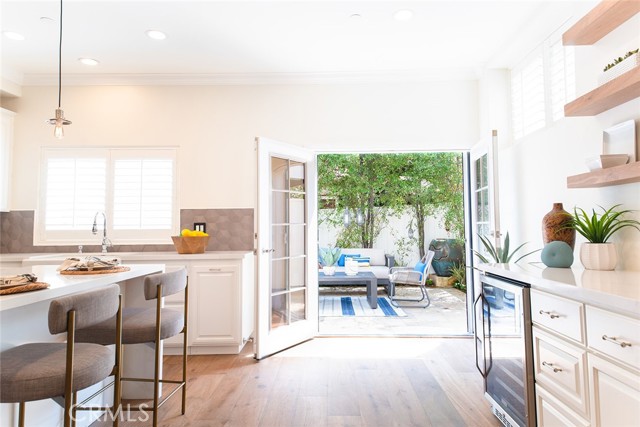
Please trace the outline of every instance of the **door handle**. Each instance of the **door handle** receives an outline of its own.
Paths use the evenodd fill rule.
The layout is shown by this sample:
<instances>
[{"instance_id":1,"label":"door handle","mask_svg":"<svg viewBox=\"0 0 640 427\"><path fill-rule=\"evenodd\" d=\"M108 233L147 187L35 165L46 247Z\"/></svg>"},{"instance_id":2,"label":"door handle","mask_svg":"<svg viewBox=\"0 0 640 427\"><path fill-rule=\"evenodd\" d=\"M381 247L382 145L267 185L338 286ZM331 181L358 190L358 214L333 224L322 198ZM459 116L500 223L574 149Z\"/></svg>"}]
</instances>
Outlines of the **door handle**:
<instances>
[{"instance_id":1,"label":"door handle","mask_svg":"<svg viewBox=\"0 0 640 427\"><path fill-rule=\"evenodd\" d=\"M265 253L270 253L275 252L275 249L263 249L262 252Z\"/></svg>"},{"instance_id":2,"label":"door handle","mask_svg":"<svg viewBox=\"0 0 640 427\"><path fill-rule=\"evenodd\" d=\"M475 361L476 367L479 372L484 378L485 374L479 365L478 341L482 342L483 350L484 354L484 342L479 339L478 330L479 332L479 325L476 323L474 330L474 334L475 340L474 344L475 356ZM480 302L482 298L482 294L480 294L476 300L473 305L474 309L474 316L477 322L478 319L477 306L479 302ZM483 319L481 314L480 319L484 325Z\"/></svg>"}]
</instances>

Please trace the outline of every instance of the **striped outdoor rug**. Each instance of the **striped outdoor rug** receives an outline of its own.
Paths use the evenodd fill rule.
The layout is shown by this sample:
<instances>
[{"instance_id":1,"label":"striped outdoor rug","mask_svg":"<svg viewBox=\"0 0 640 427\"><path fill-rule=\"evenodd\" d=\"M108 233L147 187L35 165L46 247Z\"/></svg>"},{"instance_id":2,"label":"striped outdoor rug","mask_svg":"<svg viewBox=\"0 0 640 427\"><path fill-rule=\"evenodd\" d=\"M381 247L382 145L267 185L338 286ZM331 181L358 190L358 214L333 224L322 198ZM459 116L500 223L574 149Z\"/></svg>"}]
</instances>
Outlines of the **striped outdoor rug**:
<instances>
[{"instance_id":1,"label":"striped outdoor rug","mask_svg":"<svg viewBox=\"0 0 640 427\"><path fill-rule=\"evenodd\" d=\"M392 306L387 297L378 297L378 309L372 309L369 305L366 296L343 297L337 296L320 296L319 307L319 315L327 317L350 317L354 316L369 317L406 317L407 315L402 309Z\"/></svg>"}]
</instances>

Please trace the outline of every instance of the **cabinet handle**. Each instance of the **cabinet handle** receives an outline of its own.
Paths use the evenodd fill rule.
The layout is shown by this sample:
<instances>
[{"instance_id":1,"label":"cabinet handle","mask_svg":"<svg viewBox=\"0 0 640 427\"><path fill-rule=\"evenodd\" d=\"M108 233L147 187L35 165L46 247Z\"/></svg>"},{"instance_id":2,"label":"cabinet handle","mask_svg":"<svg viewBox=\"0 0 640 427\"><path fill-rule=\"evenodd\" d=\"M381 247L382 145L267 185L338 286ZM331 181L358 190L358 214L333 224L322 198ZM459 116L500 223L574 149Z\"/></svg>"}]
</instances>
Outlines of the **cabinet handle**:
<instances>
[{"instance_id":1,"label":"cabinet handle","mask_svg":"<svg viewBox=\"0 0 640 427\"><path fill-rule=\"evenodd\" d=\"M209 271L214 272L219 272L223 270L220 268L210 268Z\"/></svg>"},{"instance_id":2,"label":"cabinet handle","mask_svg":"<svg viewBox=\"0 0 640 427\"><path fill-rule=\"evenodd\" d=\"M562 372L562 370L561 368L553 367L555 366L551 363L544 361L542 363L543 366L548 367L552 369L554 373Z\"/></svg>"},{"instance_id":3,"label":"cabinet handle","mask_svg":"<svg viewBox=\"0 0 640 427\"><path fill-rule=\"evenodd\" d=\"M604 340L618 345L623 348L627 347L631 347L632 345L631 343L624 341L620 341L615 337L610 337L606 335L603 335L602 338Z\"/></svg>"},{"instance_id":4,"label":"cabinet handle","mask_svg":"<svg viewBox=\"0 0 640 427\"><path fill-rule=\"evenodd\" d=\"M545 311L541 310L540 309L539 314L544 315L544 314L548 315L551 319L559 318L561 316L556 314L555 314L549 311Z\"/></svg>"}]
</instances>

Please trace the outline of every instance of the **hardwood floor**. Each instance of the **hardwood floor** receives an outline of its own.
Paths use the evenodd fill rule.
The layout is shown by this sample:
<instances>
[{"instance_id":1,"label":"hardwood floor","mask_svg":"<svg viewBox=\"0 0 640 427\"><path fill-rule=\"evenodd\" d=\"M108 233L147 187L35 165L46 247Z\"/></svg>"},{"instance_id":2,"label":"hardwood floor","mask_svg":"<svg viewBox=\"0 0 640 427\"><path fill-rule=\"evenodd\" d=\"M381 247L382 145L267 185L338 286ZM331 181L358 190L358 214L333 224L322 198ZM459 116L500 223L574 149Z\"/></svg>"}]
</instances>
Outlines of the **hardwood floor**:
<instances>
[{"instance_id":1,"label":"hardwood floor","mask_svg":"<svg viewBox=\"0 0 640 427\"><path fill-rule=\"evenodd\" d=\"M501 426L484 398L481 377L475 369L473 339L452 338L317 338L259 362L253 360L250 343L241 355L190 356L189 361L189 378L186 415L180 415L180 397L174 396L161 408L159 425L205 427L227 426L300 427L345 427L352 426L393 427ZM180 370L180 357L166 356L165 361L165 378L177 377ZM143 414L132 412L124 426L148 426L152 421L136 421L135 417ZM92 426L101 427L112 424L98 421Z\"/></svg>"}]
</instances>

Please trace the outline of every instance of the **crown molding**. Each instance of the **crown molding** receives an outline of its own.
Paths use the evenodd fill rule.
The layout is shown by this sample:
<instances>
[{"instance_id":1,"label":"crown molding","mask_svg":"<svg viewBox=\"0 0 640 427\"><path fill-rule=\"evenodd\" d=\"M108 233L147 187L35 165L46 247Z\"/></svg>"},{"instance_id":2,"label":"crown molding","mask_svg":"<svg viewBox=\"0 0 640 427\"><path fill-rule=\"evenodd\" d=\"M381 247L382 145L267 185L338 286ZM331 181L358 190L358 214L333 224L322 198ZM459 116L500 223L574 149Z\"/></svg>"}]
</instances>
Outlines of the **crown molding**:
<instances>
[{"instance_id":1,"label":"crown molding","mask_svg":"<svg viewBox=\"0 0 640 427\"><path fill-rule=\"evenodd\" d=\"M420 71L398 72L347 72L325 73L239 73L217 74L63 74L63 86L99 86L103 85L150 86L166 86L251 85L320 84L337 84L423 82L462 80L477 80L476 70L464 68L438 69ZM57 74L24 74L23 85L28 86L48 86L57 84Z\"/></svg>"}]
</instances>

